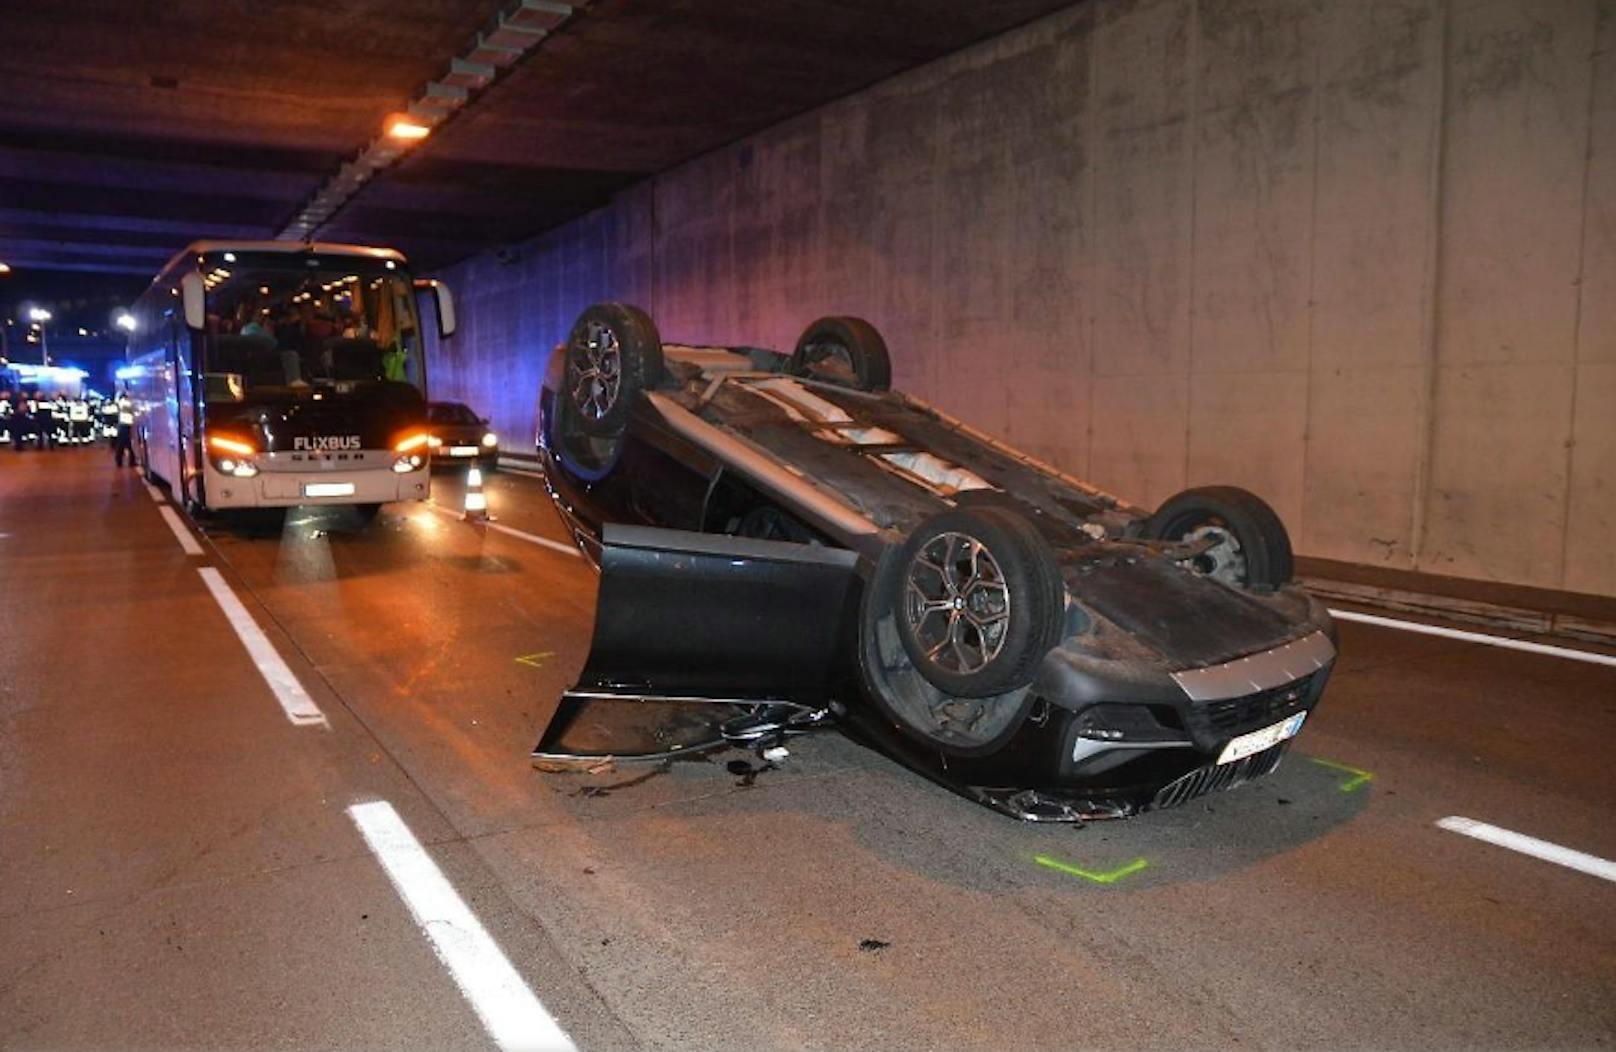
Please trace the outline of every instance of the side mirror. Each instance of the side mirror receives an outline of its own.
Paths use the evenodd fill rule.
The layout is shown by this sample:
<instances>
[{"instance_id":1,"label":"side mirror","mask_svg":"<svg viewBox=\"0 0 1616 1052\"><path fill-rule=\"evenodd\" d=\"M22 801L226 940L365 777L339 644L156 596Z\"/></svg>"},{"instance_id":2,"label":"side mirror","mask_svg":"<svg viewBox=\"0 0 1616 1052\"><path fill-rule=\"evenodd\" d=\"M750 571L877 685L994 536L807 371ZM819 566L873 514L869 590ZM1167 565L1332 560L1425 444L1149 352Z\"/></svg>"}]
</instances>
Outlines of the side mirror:
<instances>
[{"instance_id":1,"label":"side mirror","mask_svg":"<svg viewBox=\"0 0 1616 1052\"><path fill-rule=\"evenodd\" d=\"M451 292L445 284L436 280L422 279L415 282L416 290L429 290L433 293L435 310L437 315L439 338L446 338L453 335L456 329L456 318L454 302Z\"/></svg>"},{"instance_id":2,"label":"side mirror","mask_svg":"<svg viewBox=\"0 0 1616 1052\"><path fill-rule=\"evenodd\" d=\"M206 326L205 289L202 274L192 271L183 275L180 284L184 317L188 328L195 330L203 330Z\"/></svg>"}]
</instances>

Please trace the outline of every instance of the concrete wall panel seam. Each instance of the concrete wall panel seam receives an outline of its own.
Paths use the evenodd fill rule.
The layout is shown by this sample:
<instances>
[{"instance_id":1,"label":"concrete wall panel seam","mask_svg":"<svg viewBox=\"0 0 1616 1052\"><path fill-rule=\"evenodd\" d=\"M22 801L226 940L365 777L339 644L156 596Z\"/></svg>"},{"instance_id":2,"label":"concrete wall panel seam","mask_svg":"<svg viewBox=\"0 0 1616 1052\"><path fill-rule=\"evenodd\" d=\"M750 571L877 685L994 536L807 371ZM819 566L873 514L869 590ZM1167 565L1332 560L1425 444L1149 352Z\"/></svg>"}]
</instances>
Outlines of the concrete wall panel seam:
<instances>
[{"instance_id":1,"label":"concrete wall panel seam","mask_svg":"<svg viewBox=\"0 0 1616 1052\"><path fill-rule=\"evenodd\" d=\"M1572 514L1574 505L1578 403L1577 390L1581 377L1574 367L1582 361L1581 347L1585 280L1590 218L1590 178L1594 162L1595 117L1601 69L1596 14L1596 33L1590 44L1588 59L1590 70L1585 116L1586 139L1584 146L1580 209L1581 224L1579 232L1575 278L1575 312L1572 331L1572 361L1574 365L1572 395L1565 447L1565 470L1567 482L1564 495L1563 521L1567 532L1567 542L1562 544L1559 578L1557 584L1563 587L1567 584L1571 551L1569 539L1572 528Z\"/></svg>"}]
</instances>

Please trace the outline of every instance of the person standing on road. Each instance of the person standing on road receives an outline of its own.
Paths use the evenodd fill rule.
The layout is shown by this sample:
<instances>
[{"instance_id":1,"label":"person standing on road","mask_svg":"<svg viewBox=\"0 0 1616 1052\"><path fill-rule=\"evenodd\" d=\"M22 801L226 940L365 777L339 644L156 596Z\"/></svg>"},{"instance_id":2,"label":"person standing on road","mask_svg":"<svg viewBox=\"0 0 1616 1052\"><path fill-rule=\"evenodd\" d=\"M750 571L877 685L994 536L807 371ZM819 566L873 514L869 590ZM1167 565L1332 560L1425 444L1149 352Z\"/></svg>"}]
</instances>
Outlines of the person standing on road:
<instances>
[{"instance_id":1,"label":"person standing on road","mask_svg":"<svg viewBox=\"0 0 1616 1052\"><path fill-rule=\"evenodd\" d=\"M109 450L116 448L117 424L120 410L116 398L106 398L100 404L100 413L99 428L101 436L105 438Z\"/></svg>"},{"instance_id":2,"label":"person standing on road","mask_svg":"<svg viewBox=\"0 0 1616 1052\"><path fill-rule=\"evenodd\" d=\"M119 468L124 467L124 455L128 453L131 467L136 466L136 460L132 447L131 438L134 419L132 403L127 393L127 387L120 390L117 396L117 428L114 449L116 463Z\"/></svg>"},{"instance_id":3,"label":"person standing on road","mask_svg":"<svg viewBox=\"0 0 1616 1052\"><path fill-rule=\"evenodd\" d=\"M55 425L54 399L41 396L36 392L31 401L31 414L38 448L42 450L51 448Z\"/></svg>"}]
</instances>

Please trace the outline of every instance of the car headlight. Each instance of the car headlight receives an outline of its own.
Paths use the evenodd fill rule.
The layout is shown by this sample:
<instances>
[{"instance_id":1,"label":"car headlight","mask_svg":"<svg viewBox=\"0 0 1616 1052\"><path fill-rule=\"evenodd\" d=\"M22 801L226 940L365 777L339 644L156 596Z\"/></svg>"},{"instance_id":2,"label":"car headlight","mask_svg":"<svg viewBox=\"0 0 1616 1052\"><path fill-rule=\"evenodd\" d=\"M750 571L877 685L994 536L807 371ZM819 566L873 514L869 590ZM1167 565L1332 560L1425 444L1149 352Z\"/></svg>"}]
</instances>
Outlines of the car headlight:
<instances>
[{"instance_id":1,"label":"car headlight","mask_svg":"<svg viewBox=\"0 0 1616 1052\"><path fill-rule=\"evenodd\" d=\"M481 438L482 445L486 448L492 448L498 445L498 439L496 434L492 432L488 432Z\"/></svg>"}]
</instances>

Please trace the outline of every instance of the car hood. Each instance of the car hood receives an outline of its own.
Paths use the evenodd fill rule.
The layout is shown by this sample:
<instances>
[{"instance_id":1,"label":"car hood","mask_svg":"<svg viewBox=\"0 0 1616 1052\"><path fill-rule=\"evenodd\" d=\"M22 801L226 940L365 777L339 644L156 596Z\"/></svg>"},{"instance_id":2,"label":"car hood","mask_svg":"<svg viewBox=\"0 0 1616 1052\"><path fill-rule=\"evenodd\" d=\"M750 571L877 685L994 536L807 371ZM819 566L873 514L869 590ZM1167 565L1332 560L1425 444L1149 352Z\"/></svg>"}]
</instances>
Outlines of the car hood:
<instances>
[{"instance_id":1,"label":"car hood","mask_svg":"<svg viewBox=\"0 0 1616 1052\"><path fill-rule=\"evenodd\" d=\"M1265 596L1244 592L1186 568L1166 556L1127 544L1097 544L1078 553L1066 552L1061 560L1062 574L1074 605L1094 624L1080 627L1075 644L1086 647L1085 632L1110 647L1128 644L1134 658L1147 657L1168 672L1217 664L1272 648L1322 627L1310 613L1307 597L1293 586Z\"/></svg>"},{"instance_id":2,"label":"car hood","mask_svg":"<svg viewBox=\"0 0 1616 1052\"><path fill-rule=\"evenodd\" d=\"M480 443L484 434L488 433L488 428L482 424L429 424L432 433L445 444L464 445L475 445Z\"/></svg>"}]
</instances>

